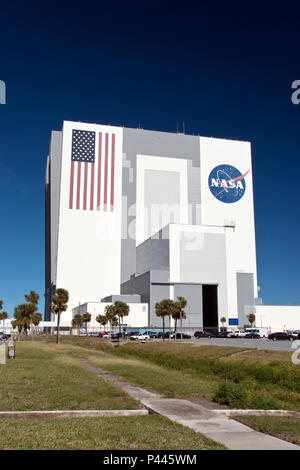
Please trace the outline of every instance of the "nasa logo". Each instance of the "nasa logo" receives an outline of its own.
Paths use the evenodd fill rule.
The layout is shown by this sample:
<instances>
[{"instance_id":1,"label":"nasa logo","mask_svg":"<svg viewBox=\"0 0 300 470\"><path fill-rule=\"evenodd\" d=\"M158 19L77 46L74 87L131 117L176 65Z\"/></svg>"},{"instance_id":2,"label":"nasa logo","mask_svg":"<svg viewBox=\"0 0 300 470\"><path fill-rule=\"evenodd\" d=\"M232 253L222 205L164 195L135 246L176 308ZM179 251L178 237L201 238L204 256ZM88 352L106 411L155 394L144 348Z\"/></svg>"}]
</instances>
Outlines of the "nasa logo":
<instances>
[{"instance_id":1,"label":"nasa logo","mask_svg":"<svg viewBox=\"0 0 300 470\"><path fill-rule=\"evenodd\" d=\"M245 192L246 187L245 176L248 174L249 170L243 174L236 168L230 165L223 164L216 167L212 170L209 176L208 182L210 190L214 197L220 201L226 203L233 203L239 201L243 196Z\"/></svg>"}]
</instances>

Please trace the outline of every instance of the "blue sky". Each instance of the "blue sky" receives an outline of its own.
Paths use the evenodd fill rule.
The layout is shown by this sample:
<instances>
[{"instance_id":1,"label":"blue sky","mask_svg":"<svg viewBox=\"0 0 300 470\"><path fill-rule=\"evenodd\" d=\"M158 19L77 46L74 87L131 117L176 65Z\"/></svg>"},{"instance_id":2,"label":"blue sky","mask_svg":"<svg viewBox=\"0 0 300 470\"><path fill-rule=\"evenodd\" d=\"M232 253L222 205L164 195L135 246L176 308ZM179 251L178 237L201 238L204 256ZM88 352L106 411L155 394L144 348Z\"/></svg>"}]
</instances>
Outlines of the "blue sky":
<instances>
[{"instance_id":1,"label":"blue sky","mask_svg":"<svg viewBox=\"0 0 300 470\"><path fill-rule=\"evenodd\" d=\"M283 304L300 304L299 248L300 230L298 177L300 173L300 107L291 103L291 82L300 78L298 7L254 6L253 2L215 2L210 6L200 2L185 2L177 7L173 2L151 2L151 8L143 2L116 2L110 5L99 2L28 2L1 5L0 56L0 79L5 81L7 89L7 104L0 106L0 203L1 217L0 254L0 298L4 300L4 308L12 315L14 306L23 301L23 295L33 288L41 295L41 312L43 310L44 276L44 173L51 129L61 129L63 120L94 122L175 132L177 121L185 123L186 133L252 141L258 273L264 303Z\"/></svg>"}]
</instances>

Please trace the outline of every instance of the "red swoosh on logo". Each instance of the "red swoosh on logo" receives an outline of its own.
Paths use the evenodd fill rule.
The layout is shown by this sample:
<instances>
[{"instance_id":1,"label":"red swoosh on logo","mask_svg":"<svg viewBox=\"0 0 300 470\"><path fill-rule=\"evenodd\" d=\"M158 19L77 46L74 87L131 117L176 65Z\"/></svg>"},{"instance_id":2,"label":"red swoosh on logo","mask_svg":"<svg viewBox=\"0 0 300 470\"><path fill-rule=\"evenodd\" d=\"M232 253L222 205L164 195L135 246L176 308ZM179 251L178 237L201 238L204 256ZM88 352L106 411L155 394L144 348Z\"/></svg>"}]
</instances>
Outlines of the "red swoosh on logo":
<instances>
[{"instance_id":1,"label":"red swoosh on logo","mask_svg":"<svg viewBox=\"0 0 300 470\"><path fill-rule=\"evenodd\" d=\"M233 179L228 180L225 182L234 181L238 181L244 179L247 174L248 174L250 170L246 170L248 171L244 173L244 174L237 177ZM213 197L215 197L215 198L223 192L227 190L227 188L225 188Z\"/></svg>"}]
</instances>

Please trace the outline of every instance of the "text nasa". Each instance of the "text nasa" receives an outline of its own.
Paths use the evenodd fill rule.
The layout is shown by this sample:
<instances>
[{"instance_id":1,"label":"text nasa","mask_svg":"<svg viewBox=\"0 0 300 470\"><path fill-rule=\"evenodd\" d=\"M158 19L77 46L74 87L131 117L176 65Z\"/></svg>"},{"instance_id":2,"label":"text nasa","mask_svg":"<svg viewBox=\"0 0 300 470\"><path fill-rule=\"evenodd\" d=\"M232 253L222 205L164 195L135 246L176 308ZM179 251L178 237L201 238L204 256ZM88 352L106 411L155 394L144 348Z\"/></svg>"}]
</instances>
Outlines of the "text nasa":
<instances>
[{"instance_id":1,"label":"text nasa","mask_svg":"<svg viewBox=\"0 0 300 470\"><path fill-rule=\"evenodd\" d=\"M227 180L223 179L221 180L215 178L211 178L211 187L215 186L216 187L222 187L225 189L230 189L239 188L244 189L244 187L241 180L236 181L232 180Z\"/></svg>"}]
</instances>

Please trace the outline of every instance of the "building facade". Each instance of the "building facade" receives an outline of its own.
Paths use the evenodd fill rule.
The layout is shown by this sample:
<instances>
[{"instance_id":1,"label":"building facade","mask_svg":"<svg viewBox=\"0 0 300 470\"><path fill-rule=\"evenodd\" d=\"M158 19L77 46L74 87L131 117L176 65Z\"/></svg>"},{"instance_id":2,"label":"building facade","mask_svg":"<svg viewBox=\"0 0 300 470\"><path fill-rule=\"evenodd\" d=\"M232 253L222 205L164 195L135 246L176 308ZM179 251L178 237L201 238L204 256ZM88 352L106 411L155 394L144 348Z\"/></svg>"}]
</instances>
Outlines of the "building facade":
<instances>
[{"instance_id":1,"label":"building facade","mask_svg":"<svg viewBox=\"0 0 300 470\"><path fill-rule=\"evenodd\" d=\"M46 289L45 320L51 320L50 309L51 295L55 287L64 287L70 293L69 308L63 315L64 320L72 319L72 309L87 302L95 302L112 295L140 295L142 303L148 304L148 326L161 326L161 321L155 314L155 303L165 298L185 297L187 301L185 327L219 327L221 317L227 318L227 324L247 323L246 315L255 311L257 292L256 256L250 143L180 134L74 122L64 122L62 131L52 131L46 174Z\"/></svg>"}]
</instances>

